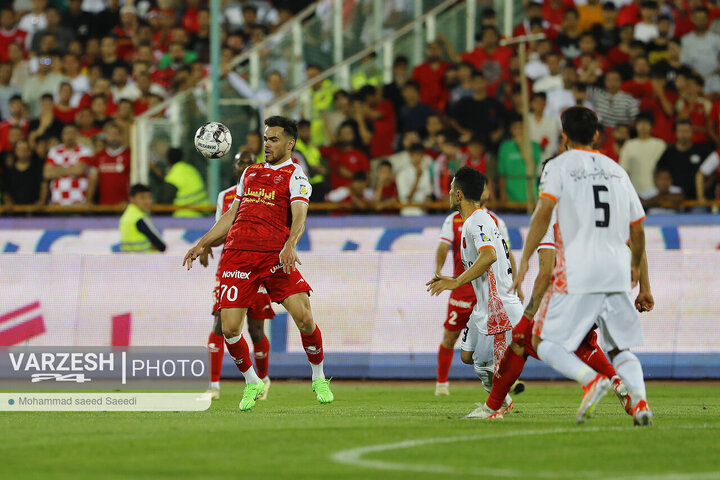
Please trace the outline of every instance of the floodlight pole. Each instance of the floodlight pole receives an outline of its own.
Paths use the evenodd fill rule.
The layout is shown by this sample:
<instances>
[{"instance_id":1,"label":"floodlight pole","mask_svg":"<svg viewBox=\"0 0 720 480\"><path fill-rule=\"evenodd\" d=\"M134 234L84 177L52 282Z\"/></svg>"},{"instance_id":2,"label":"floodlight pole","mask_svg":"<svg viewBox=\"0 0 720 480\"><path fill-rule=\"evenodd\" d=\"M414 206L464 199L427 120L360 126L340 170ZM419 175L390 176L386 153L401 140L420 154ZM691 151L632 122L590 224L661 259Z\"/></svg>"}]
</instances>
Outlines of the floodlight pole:
<instances>
[{"instance_id":1,"label":"floodlight pole","mask_svg":"<svg viewBox=\"0 0 720 480\"><path fill-rule=\"evenodd\" d=\"M220 37L222 20L222 16L220 8L220 0L210 0L210 84L207 113L207 122L220 121L219 115L220 79ZM208 164L208 189L209 201L212 205L216 199L220 189L220 162L216 160L211 160Z\"/></svg>"},{"instance_id":2,"label":"floodlight pole","mask_svg":"<svg viewBox=\"0 0 720 480\"><path fill-rule=\"evenodd\" d=\"M546 38L545 34L535 34L503 39L500 43L504 46L517 44L519 56L522 109L523 139L520 149L524 160L526 169L527 203L527 213L532 213L534 209L534 201L535 173L536 169L533 156L530 136L529 111L529 95L525 70L526 60L526 48L528 43Z\"/></svg>"}]
</instances>

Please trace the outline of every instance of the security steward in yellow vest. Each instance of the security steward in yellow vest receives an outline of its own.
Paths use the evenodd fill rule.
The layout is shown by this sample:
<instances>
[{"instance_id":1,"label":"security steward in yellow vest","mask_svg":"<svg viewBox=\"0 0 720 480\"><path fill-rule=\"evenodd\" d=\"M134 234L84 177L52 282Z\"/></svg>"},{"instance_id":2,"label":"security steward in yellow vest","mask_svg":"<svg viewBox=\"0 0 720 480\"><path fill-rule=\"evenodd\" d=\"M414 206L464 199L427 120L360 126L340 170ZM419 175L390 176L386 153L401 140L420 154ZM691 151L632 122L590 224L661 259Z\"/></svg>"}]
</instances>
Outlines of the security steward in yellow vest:
<instances>
[{"instance_id":1,"label":"security steward in yellow vest","mask_svg":"<svg viewBox=\"0 0 720 480\"><path fill-rule=\"evenodd\" d=\"M129 203L120 219L119 226L121 241L120 248L121 252L135 253L162 252L166 251L166 245L159 233L151 222L149 214L152 204L152 198L150 190L147 186L140 184L135 184L130 189Z\"/></svg>"},{"instance_id":2,"label":"security steward in yellow vest","mask_svg":"<svg viewBox=\"0 0 720 480\"><path fill-rule=\"evenodd\" d=\"M172 148L168 150L167 157L170 168L164 178L165 184L163 190L163 201L171 202L177 206L197 206L206 204L208 197L202 177L196 168L183 160L182 150L178 148ZM203 215L202 213L194 210L186 209L181 209L174 212L173 216L178 217L198 217Z\"/></svg>"},{"instance_id":3,"label":"security steward in yellow vest","mask_svg":"<svg viewBox=\"0 0 720 480\"><path fill-rule=\"evenodd\" d=\"M305 120L301 120L297 123L298 131L298 136L295 147L295 155L305 171L312 186L311 201L324 202L329 189L328 177L329 167L326 160L322 157L319 149L311 143L312 130L311 129L311 122Z\"/></svg>"}]
</instances>

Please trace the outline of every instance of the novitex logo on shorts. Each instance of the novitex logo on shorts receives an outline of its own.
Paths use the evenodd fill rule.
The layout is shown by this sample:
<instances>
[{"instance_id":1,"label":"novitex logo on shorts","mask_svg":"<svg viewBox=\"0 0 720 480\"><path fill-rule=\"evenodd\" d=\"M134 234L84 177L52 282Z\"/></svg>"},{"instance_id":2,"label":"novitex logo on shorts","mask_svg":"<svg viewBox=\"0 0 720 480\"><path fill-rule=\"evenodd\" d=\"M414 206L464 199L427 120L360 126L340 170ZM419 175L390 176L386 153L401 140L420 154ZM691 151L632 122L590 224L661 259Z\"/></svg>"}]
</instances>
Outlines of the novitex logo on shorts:
<instances>
[{"instance_id":1,"label":"novitex logo on shorts","mask_svg":"<svg viewBox=\"0 0 720 480\"><path fill-rule=\"evenodd\" d=\"M194 411L207 409L210 404L210 397L206 390L209 373L207 349L201 347L0 347L0 410L10 411L49 410L105 411L110 410L149 411Z\"/></svg>"}]
</instances>

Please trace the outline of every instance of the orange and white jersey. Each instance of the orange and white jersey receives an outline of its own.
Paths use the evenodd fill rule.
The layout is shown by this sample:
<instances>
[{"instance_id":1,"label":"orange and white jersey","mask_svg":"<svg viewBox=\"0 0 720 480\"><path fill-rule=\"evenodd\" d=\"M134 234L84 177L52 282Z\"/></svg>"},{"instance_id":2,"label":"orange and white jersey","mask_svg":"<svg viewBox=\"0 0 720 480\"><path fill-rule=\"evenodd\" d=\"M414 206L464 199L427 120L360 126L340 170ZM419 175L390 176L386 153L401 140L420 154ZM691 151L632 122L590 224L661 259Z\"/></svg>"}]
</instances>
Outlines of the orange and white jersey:
<instances>
[{"instance_id":1,"label":"orange and white jersey","mask_svg":"<svg viewBox=\"0 0 720 480\"><path fill-rule=\"evenodd\" d=\"M521 308L521 302L515 293L507 293L513 282L511 264L509 258L509 248L499 229L497 224L490 214L482 209L476 209L464 222L462 232L462 260L466 271L478 260L480 250L492 247L496 252L497 259L484 274L472 281L477 301L470 318L470 322L475 322L480 333L487 335L493 335L511 329L513 324L520 320L513 315L508 315L511 306L516 305Z\"/></svg>"},{"instance_id":2,"label":"orange and white jersey","mask_svg":"<svg viewBox=\"0 0 720 480\"><path fill-rule=\"evenodd\" d=\"M220 192L217 200L215 218L217 222L221 216L229 210L236 197L237 186L232 186Z\"/></svg>"},{"instance_id":3,"label":"orange and white jersey","mask_svg":"<svg viewBox=\"0 0 720 480\"><path fill-rule=\"evenodd\" d=\"M640 200L625 170L610 158L596 151L573 149L558 156L547 164L541 177L540 196L553 200L556 204L557 222L554 231L554 241L556 252L556 267L554 275L554 291L565 293L606 293L630 291L630 252L626 244L629 237L630 226L644 220L645 216Z\"/></svg>"}]
</instances>

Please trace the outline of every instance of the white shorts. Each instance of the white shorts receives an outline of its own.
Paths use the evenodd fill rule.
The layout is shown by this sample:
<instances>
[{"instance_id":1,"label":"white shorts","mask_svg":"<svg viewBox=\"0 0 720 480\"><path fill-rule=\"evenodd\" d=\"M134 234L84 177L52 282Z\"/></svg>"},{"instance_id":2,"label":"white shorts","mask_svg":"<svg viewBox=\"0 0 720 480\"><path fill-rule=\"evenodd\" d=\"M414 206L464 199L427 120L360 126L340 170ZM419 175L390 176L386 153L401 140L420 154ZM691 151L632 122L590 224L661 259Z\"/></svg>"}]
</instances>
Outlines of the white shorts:
<instances>
[{"instance_id":1,"label":"white shorts","mask_svg":"<svg viewBox=\"0 0 720 480\"><path fill-rule=\"evenodd\" d=\"M552 293L541 334L541 338L561 345L566 351L573 352L577 349L585 336L597 325L601 334L601 346L606 352L616 349L623 350L643 344L642 331L638 315L629 294L625 292L610 293L565 294Z\"/></svg>"},{"instance_id":2,"label":"white shorts","mask_svg":"<svg viewBox=\"0 0 720 480\"><path fill-rule=\"evenodd\" d=\"M485 366L493 364L494 336L485 334L480 331L480 322L474 322L471 316L466 327L463 331L462 336L461 350L474 352L473 357L475 365L481 365ZM523 305L518 303L505 306L510 322L513 327L518 324L523 314ZM507 346L512 342L512 329L505 332L507 336Z\"/></svg>"}]
</instances>

